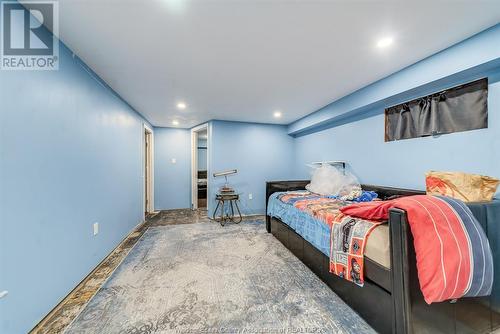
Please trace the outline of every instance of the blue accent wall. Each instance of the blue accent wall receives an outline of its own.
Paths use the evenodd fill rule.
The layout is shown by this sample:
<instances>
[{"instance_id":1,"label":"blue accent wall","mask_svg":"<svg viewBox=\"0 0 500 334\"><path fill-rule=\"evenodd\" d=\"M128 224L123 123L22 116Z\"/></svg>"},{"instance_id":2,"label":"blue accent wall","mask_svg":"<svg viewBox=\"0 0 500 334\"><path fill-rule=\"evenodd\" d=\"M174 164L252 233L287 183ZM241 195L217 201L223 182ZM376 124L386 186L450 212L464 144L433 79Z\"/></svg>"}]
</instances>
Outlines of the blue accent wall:
<instances>
[{"instance_id":1,"label":"blue accent wall","mask_svg":"<svg viewBox=\"0 0 500 334\"><path fill-rule=\"evenodd\" d=\"M156 210L162 210L184 208L190 208L191 196L190 198L191 166L191 145L190 130L173 128L160 128L158 127L154 129L154 141L155 161L154 172L155 194L154 201ZM172 163L173 158L176 162Z\"/></svg>"},{"instance_id":2,"label":"blue accent wall","mask_svg":"<svg viewBox=\"0 0 500 334\"><path fill-rule=\"evenodd\" d=\"M293 177L293 165L294 159L293 138L287 135L287 130L286 126L224 121L213 121L210 123L211 129L209 133L209 172L208 179L209 185L208 204L209 214L212 214L215 207L215 193L224 183L224 177L214 178L212 173L230 169L238 169L238 174L229 176L228 181L240 194L242 214L265 214L265 181L289 179ZM249 194L253 194L253 200L248 199Z\"/></svg>"},{"instance_id":3,"label":"blue accent wall","mask_svg":"<svg viewBox=\"0 0 500 334\"><path fill-rule=\"evenodd\" d=\"M104 84L60 43L60 69L56 71L1 71L0 79L0 290L8 290L9 294L0 301L0 333L10 334L25 333L31 329L54 307L102 260L108 255L133 228L143 220L142 144L144 119ZM99 222L99 235L93 236L93 222Z\"/></svg>"}]
</instances>

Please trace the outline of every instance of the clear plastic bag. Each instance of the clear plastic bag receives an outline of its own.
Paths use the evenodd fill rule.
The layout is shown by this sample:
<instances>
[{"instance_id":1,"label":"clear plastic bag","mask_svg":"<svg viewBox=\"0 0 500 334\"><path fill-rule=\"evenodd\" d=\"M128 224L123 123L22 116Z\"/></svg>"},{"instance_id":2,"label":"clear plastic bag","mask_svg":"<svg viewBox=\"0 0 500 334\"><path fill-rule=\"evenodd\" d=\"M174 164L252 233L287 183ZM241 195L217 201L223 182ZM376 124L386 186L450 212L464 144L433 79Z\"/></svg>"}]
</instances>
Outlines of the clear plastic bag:
<instances>
[{"instance_id":1,"label":"clear plastic bag","mask_svg":"<svg viewBox=\"0 0 500 334\"><path fill-rule=\"evenodd\" d=\"M361 186L356 176L350 171L348 167L342 168L328 164L323 164L321 165L309 166L313 168L311 175L311 182L306 187L307 190L321 195L337 197L343 200L351 200L358 197L362 194Z\"/></svg>"}]
</instances>

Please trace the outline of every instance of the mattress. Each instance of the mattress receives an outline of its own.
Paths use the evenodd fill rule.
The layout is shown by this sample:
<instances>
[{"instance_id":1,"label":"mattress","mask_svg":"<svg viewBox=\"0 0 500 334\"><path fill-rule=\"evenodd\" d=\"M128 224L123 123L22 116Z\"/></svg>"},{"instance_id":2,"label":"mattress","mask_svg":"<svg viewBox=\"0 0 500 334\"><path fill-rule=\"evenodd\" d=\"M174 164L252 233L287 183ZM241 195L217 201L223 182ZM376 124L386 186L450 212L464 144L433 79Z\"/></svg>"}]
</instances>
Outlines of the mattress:
<instances>
[{"instance_id":1,"label":"mattress","mask_svg":"<svg viewBox=\"0 0 500 334\"><path fill-rule=\"evenodd\" d=\"M281 193L275 193L269 197L268 210L268 215L278 218L315 247L326 256L330 257L330 243L331 227L324 222L294 207L293 205L284 203L277 198ZM387 224L383 224L378 226L372 231L367 240L364 253L365 257L385 268L390 269L390 255L389 228Z\"/></svg>"},{"instance_id":2,"label":"mattress","mask_svg":"<svg viewBox=\"0 0 500 334\"><path fill-rule=\"evenodd\" d=\"M390 270L390 247L389 232L389 228L388 224L383 224L376 227L371 233L368 237L366 244L364 253L365 257L370 259L374 262L381 265L386 268Z\"/></svg>"}]
</instances>

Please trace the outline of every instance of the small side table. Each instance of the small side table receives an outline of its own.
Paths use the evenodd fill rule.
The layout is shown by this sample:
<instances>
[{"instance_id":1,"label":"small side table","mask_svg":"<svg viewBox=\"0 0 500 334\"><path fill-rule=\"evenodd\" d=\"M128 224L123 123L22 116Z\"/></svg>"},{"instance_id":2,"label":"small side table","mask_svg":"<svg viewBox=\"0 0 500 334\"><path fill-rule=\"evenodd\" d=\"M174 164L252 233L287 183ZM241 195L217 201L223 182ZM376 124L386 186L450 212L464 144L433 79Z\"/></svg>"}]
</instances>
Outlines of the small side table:
<instances>
[{"instance_id":1,"label":"small side table","mask_svg":"<svg viewBox=\"0 0 500 334\"><path fill-rule=\"evenodd\" d=\"M239 198L239 194L235 193L217 193L216 196L217 205L213 215L213 219L221 224L221 226L224 226L226 222L232 222L237 224L242 221L242 216L238 204ZM238 213L238 216L235 216L235 212L234 208L235 206ZM217 213L219 209L220 213L218 215ZM229 207L231 211L229 214ZM226 207L226 202L227 204L227 210Z\"/></svg>"}]
</instances>

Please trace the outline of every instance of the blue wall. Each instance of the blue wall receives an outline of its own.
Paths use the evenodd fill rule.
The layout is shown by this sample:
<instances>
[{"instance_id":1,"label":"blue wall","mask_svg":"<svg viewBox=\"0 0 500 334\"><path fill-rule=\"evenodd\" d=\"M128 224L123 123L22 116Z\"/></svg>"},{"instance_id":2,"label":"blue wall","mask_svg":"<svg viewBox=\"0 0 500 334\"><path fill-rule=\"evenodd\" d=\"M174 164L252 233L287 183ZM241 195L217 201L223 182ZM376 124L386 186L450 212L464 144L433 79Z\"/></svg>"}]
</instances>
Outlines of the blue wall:
<instances>
[{"instance_id":1,"label":"blue wall","mask_svg":"<svg viewBox=\"0 0 500 334\"><path fill-rule=\"evenodd\" d=\"M313 161L344 160L350 162L354 171L362 182L388 186L405 187L415 189L425 189L424 173L430 170L461 171L500 177L500 134L500 82L489 85L489 129L484 129L443 135L437 138L429 137L384 143L384 118L382 114L295 139L296 161L296 178L309 178L309 169L305 164Z\"/></svg>"},{"instance_id":2,"label":"blue wall","mask_svg":"<svg viewBox=\"0 0 500 334\"><path fill-rule=\"evenodd\" d=\"M154 172L155 194L154 201L156 210L187 208L191 207L190 189L191 167L191 147L190 130L185 129L167 128L154 128L154 149L155 153ZM176 159L176 163L172 163L172 159Z\"/></svg>"},{"instance_id":3,"label":"blue wall","mask_svg":"<svg viewBox=\"0 0 500 334\"><path fill-rule=\"evenodd\" d=\"M213 172L229 169L238 169L238 175L228 177L230 182L241 194L241 208L243 214L263 214L265 210L265 182L274 179L288 179L294 177L293 168L293 138L287 135L286 126L224 121L210 121L209 126L209 137L207 141L209 147L208 186L208 208L210 216L215 208L214 198L217 191L224 182L223 178L213 178ZM155 210L161 210L183 208L189 208L191 204L191 155L190 130L169 128L154 128L155 144ZM171 159L176 158L176 163L172 164ZM253 195L252 201L248 197L249 193Z\"/></svg>"},{"instance_id":4,"label":"blue wall","mask_svg":"<svg viewBox=\"0 0 500 334\"><path fill-rule=\"evenodd\" d=\"M344 160L349 161L362 182L384 185L420 189L425 189L424 174L430 170L442 170L470 172L500 177L500 153L498 149L500 142L500 24L490 29L450 48L341 99L289 126L289 132L300 136L295 139L295 178L309 178L309 170L305 164L313 161L330 160ZM449 87L451 83L457 84L467 82L482 76L489 77L489 128L445 135L436 138L430 137L384 143L384 109L403 97L409 98L417 92L435 92ZM351 110L359 110L363 113L348 115ZM348 116L336 119L342 112ZM415 83L425 83L415 88Z\"/></svg>"},{"instance_id":5,"label":"blue wall","mask_svg":"<svg viewBox=\"0 0 500 334\"><path fill-rule=\"evenodd\" d=\"M228 177L229 183L241 193L241 207L244 214L265 214L265 181L288 179L293 178L293 138L287 135L287 130L285 126L223 121L212 121L210 125L209 140L210 153L209 162L210 166L208 207L210 215L215 208L214 198L217 191L224 183L224 178L213 178L212 173L229 169L237 169L239 173ZM248 194L253 194L253 199L249 201Z\"/></svg>"},{"instance_id":6,"label":"blue wall","mask_svg":"<svg viewBox=\"0 0 500 334\"><path fill-rule=\"evenodd\" d=\"M60 69L56 71L1 71L0 79L0 290L9 290L8 296L0 300L0 334L26 333L75 287L103 258L107 256L134 227L143 220L142 137L144 120L108 88L96 80L77 58L73 58L71 52L60 44ZM93 236L92 224L99 221L100 229L98 236Z\"/></svg>"}]
</instances>

